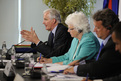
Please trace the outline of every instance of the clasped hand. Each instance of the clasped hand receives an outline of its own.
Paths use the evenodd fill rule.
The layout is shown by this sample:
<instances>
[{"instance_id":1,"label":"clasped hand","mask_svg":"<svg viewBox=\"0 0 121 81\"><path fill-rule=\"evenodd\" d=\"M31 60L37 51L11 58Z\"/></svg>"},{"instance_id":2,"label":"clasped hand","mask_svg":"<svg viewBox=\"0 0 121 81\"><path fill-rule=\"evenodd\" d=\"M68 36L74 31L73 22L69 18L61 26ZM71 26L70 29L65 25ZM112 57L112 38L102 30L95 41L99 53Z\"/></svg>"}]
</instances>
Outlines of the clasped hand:
<instances>
[{"instance_id":1,"label":"clasped hand","mask_svg":"<svg viewBox=\"0 0 121 81\"><path fill-rule=\"evenodd\" d=\"M51 58L47 58L41 57L41 60L40 57L38 57L37 60L37 62L42 63L52 63L52 59Z\"/></svg>"}]
</instances>

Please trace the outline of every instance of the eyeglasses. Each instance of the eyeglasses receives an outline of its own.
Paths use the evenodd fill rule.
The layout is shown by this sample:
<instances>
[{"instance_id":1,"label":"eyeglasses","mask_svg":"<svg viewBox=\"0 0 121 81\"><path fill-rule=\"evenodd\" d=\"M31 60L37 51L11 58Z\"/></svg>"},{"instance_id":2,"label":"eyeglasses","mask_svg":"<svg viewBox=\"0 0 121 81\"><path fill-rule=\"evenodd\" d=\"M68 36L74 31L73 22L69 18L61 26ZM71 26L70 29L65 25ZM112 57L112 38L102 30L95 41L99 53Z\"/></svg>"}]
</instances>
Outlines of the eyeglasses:
<instances>
[{"instance_id":1,"label":"eyeglasses","mask_svg":"<svg viewBox=\"0 0 121 81\"><path fill-rule=\"evenodd\" d=\"M76 28L68 28L68 30L74 30Z\"/></svg>"}]
</instances>

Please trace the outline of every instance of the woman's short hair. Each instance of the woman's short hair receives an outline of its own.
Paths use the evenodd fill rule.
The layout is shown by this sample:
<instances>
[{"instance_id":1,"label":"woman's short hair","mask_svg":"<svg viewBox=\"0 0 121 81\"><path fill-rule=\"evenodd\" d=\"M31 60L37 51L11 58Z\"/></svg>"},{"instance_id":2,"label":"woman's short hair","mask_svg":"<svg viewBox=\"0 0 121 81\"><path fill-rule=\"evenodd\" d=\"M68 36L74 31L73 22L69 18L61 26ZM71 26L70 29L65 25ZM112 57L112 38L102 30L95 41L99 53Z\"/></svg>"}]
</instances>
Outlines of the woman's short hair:
<instances>
[{"instance_id":1,"label":"woman's short hair","mask_svg":"<svg viewBox=\"0 0 121 81\"><path fill-rule=\"evenodd\" d=\"M89 23L88 19L84 13L80 11L81 12L77 12L77 11L73 13L69 15L68 15L65 21L65 23L68 25L70 25L75 26L73 27L77 29L77 31L82 30L83 33L86 33L90 31Z\"/></svg>"},{"instance_id":2,"label":"woman's short hair","mask_svg":"<svg viewBox=\"0 0 121 81\"><path fill-rule=\"evenodd\" d=\"M61 23L61 19L59 11L53 8L48 8L50 9L46 9L43 13L49 12L49 15L50 19L54 19L53 18L57 20L58 23Z\"/></svg>"}]
</instances>

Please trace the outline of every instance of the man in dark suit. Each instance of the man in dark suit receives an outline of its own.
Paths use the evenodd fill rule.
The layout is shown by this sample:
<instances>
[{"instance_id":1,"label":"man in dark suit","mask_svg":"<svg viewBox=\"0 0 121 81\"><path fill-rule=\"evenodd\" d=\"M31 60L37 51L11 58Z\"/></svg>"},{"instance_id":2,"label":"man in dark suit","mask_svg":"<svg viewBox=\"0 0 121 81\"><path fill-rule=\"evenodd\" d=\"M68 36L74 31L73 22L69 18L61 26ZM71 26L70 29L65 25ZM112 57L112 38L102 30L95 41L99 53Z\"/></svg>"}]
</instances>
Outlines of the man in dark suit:
<instances>
[{"instance_id":1,"label":"man in dark suit","mask_svg":"<svg viewBox=\"0 0 121 81\"><path fill-rule=\"evenodd\" d=\"M67 33L68 28L66 27L62 24L61 25L60 13L55 9L48 9L44 11L43 22L44 26L45 24L46 30L51 31L49 35L48 40L46 43L41 41L40 41L35 32L32 27L31 30L32 31L23 30L21 31L22 37L28 41L32 42L31 47L33 48L44 55L44 57L48 57L47 58L54 56L58 56L62 55L66 53L70 47L72 39L72 38L68 32Z\"/></svg>"},{"instance_id":2,"label":"man in dark suit","mask_svg":"<svg viewBox=\"0 0 121 81\"><path fill-rule=\"evenodd\" d=\"M75 73L80 76L87 76L87 75L91 78L104 78L118 74L121 72L120 69L121 71L121 54L119 52L115 51L115 45L113 41L112 42L111 34L111 30L115 25L115 24L119 22L119 18L117 16L112 10L108 9L104 9L99 11L97 11L94 15L93 14L94 26L95 24L94 33L95 31L98 37L99 38L103 39L103 43L104 47L101 49L100 53L98 53L96 60L96 61L86 64L73 67L68 69L64 71L65 75L67 73Z\"/></svg>"},{"instance_id":3,"label":"man in dark suit","mask_svg":"<svg viewBox=\"0 0 121 81\"><path fill-rule=\"evenodd\" d=\"M120 22L118 23L117 23L115 27L113 29L112 37L113 41L115 44L115 50L120 52L121 55L121 22ZM121 81L121 74L117 75L115 75L115 76L103 79L102 79L96 80L98 79L92 80L87 80L90 81ZM82 81L86 81L85 77ZM114 65L114 67L115 67L115 66Z\"/></svg>"},{"instance_id":4,"label":"man in dark suit","mask_svg":"<svg viewBox=\"0 0 121 81\"><path fill-rule=\"evenodd\" d=\"M113 41L115 44L115 50L120 52L121 55L121 22L120 22L118 23L117 23L113 30L112 37ZM104 81L121 81L121 74L119 75L108 78L101 80ZM121 59L121 58L120 57L120 59Z\"/></svg>"}]
</instances>

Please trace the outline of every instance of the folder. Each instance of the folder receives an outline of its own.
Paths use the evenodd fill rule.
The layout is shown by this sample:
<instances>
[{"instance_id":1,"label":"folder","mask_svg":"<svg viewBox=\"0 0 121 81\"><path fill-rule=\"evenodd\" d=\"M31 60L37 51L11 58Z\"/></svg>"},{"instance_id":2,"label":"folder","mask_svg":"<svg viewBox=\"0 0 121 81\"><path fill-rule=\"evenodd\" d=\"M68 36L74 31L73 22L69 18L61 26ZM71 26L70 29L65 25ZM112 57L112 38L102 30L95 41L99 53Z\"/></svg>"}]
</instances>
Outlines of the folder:
<instances>
[{"instance_id":1,"label":"folder","mask_svg":"<svg viewBox=\"0 0 121 81\"><path fill-rule=\"evenodd\" d=\"M36 50L35 51L32 47L31 49L31 45L15 45L14 44L16 53L37 53Z\"/></svg>"}]
</instances>

